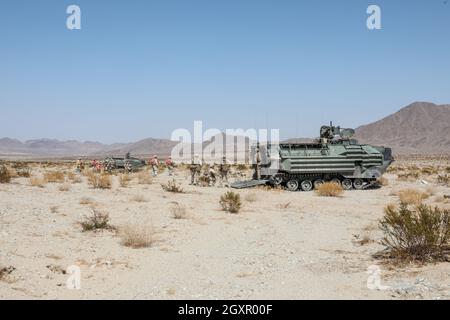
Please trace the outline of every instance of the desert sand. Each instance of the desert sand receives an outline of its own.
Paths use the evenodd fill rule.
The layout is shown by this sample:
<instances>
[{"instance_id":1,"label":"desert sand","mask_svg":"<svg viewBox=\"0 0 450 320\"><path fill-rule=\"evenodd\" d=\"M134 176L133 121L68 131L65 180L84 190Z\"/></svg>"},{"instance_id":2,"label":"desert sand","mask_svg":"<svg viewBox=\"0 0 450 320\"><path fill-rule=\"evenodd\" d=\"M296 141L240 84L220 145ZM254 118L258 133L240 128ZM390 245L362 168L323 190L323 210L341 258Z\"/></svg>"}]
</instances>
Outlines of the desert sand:
<instances>
[{"instance_id":1,"label":"desert sand","mask_svg":"<svg viewBox=\"0 0 450 320\"><path fill-rule=\"evenodd\" d=\"M218 199L228 188L189 186L188 170L176 170L174 178L182 185L186 193L176 194L162 190L161 185L171 179L164 171L149 184L139 184L134 178L127 187L120 187L117 176L113 176L114 182L111 190L91 189L83 175L81 183L71 183L68 191L60 191L61 183L47 183L43 188L31 186L29 178L15 178L10 184L0 184L0 267L10 266L14 268L0 283L0 299L7 299L450 299L450 263L429 264L422 266L414 264L399 266L375 259L372 255L384 248L379 242L382 236L377 226L386 204L399 202L394 192L403 188L434 189L427 202L432 203L450 193L450 187L437 184L433 176L402 182L394 172L384 175L389 184L378 189L359 191L347 191L340 197L320 197L314 192L292 192L281 190L249 189L236 191L242 196L243 208L237 215L221 211ZM152 230L153 243L150 247L135 249L123 245L119 233L112 231L82 232L79 222L92 213L91 206L110 215L110 224L119 227L131 224L145 226ZM69 275L64 273L71 264L81 268L81 290L70 290L65 286ZM378 265L381 271L381 283L389 288L371 290L367 285L369 266ZM186 207L185 219L175 219L169 210L175 201ZM36 167L32 171L42 171L47 169ZM449 206L445 200L438 205Z\"/></svg>"}]
</instances>

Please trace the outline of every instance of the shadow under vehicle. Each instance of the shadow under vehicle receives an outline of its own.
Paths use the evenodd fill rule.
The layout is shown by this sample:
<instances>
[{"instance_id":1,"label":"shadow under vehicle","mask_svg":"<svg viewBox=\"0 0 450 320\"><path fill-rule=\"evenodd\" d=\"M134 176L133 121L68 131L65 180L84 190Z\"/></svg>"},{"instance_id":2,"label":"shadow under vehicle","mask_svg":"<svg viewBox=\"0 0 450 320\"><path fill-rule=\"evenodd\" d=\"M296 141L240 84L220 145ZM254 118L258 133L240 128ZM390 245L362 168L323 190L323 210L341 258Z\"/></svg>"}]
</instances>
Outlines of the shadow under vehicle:
<instances>
[{"instance_id":1,"label":"shadow under vehicle","mask_svg":"<svg viewBox=\"0 0 450 320\"><path fill-rule=\"evenodd\" d=\"M334 182L340 184L344 190L357 189L365 189L375 185L377 180L386 170L394 160L391 148L358 143L358 141L352 138L355 132L353 129L342 129L331 124L328 126L321 126L320 137L314 143L283 143L273 146L263 147L257 146L252 152L256 164L253 180L236 182L230 186L239 189L263 185L282 186L291 191L301 190L306 191L312 190L325 182Z\"/></svg>"}]
</instances>

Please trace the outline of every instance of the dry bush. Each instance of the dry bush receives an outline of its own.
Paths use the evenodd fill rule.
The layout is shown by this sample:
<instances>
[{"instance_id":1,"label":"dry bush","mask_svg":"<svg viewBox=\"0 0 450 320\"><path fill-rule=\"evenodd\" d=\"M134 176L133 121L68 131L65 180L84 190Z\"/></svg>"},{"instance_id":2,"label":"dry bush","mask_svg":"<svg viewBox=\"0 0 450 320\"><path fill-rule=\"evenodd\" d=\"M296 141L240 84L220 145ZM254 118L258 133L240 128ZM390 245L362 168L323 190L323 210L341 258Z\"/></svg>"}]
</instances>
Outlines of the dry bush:
<instances>
[{"instance_id":1,"label":"dry bush","mask_svg":"<svg viewBox=\"0 0 450 320\"><path fill-rule=\"evenodd\" d=\"M444 175L438 175L437 179L438 183L443 184L441 185L449 186L450 184L450 176L446 174Z\"/></svg>"},{"instance_id":2,"label":"dry bush","mask_svg":"<svg viewBox=\"0 0 450 320\"><path fill-rule=\"evenodd\" d=\"M386 207L384 217L380 222L380 229L385 233L381 243L385 246L389 257L405 261L420 261L424 262L433 261L443 261L448 260L448 255L450 251L449 243L450 235L450 220L449 211L418 204L414 209L410 209L406 204L401 204L400 207L392 206Z\"/></svg>"},{"instance_id":3,"label":"dry bush","mask_svg":"<svg viewBox=\"0 0 450 320\"><path fill-rule=\"evenodd\" d=\"M111 189L112 185L112 179L110 175L106 174L93 174L88 176L88 182L93 188L98 189Z\"/></svg>"},{"instance_id":4,"label":"dry bush","mask_svg":"<svg viewBox=\"0 0 450 320\"><path fill-rule=\"evenodd\" d=\"M231 191L229 191L224 194L221 197L219 202L222 207L223 210L232 213L238 213L241 208L242 205L240 195Z\"/></svg>"},{"instance_id":5,"label":"dry bush","mask_svg":"<svg viewBox=\"0 0 450 320\"><path fill-rule=\"evenodd\" d=\"M429 198L430 195L428 193L415 189L403 189L405 190L400 190L397 194L401 203L408 205L417 205L422 203L425 199Z\"/></svg>"},{"instance_id":6,"label":"dry bush","mask_svg":"<svg viewBox=\"0 0 450 320\"><path fill-rule=\"evenodd\" d=\"M177 184L174 178L173 180L169 180L167 184L161 184L161 186L163 189L163 190L174 193L184 193L184 191L180 184Z\"/></svg>"},{"instance_id":7,"label":"dry bush","mask_svg":"<svg viewBox=\"0 0 450 320\"><path fill-rule=\"evenodd\" d=\"M420 172L425 175L433 175L438 173L438 168L434 167L424 167L420 169Z\"/></svg>"},{"instance_id":8,"label":"dry bush","mask_svg":"<svg viewBox=\"0 0 450 320\"><path fill-rule=\"evenodd\" d=\"M148 200L142 195L136 195L132 197L131 200L135 202L147 202Z\"/></svg>"},{"instance_id":9,"label":"dry bush","mask_svg":"<svg viewBox=\"0 0 450 320\"><path fill-rule=\"evenodd\" d=\"M62 192L65 192L70 191L70 185L68 184L63 184L59 186L58 190Z\"/></svg>"},{"instance_id":10,"label":"dry bush","mask_svg":"<svg viewBox=\"0 0 450 320\"><path fill-rule=\"evenodd\" d=\"M30 184L31 186L43 188L47 184L47 180L44 177L40 176L33 176L31 177L30 178Z\"/></svg>"},{"instance_id":11,"label":"dry bush","mask_svg":"<svg viewBox=\"0 0 450 320\"><path fill-rule=\"evenodd\" d=\"M419 172L415 171L409 171L411 172L406 172L398 174L398 180L403 181L413 181L418 179L420 175Z\"/></svg>"},{"instance_id":12,"label":"dry bush","mask_svg":"<svg viewBox=\"0 0 450 320\"><path fill-rule=\"evenodd\" d=\"M0 183L8 183L10 182L12 178L10 170L4 165L0 164Z\"/></svg>"},{"instance_id":13,"label":"dry bush","mask_svg":"<svg viewBox=\"0 0 450 320\"><path fill-rule=\"evenodd\" d=\"M127 174L120 174L119 177L119 183L121 187L125 187L124 188L128 186L131 180L131 177Z\"/></svg>"},{"instance_id":14,"label":"dry bush","mask_svg":"<svg viewBox=\"0 0 450 320\"><path fill-rule=\"evenodd\" d=\"M255 193L250 193L245 196L245 201L252 203L256 201L257 199L257 197Z\"/></svg>"},{"instance_id":15,"label":"dry bush","mask_svg":"<svg viewBox=\"0 0 450 320\"><path fill-rule=\"evenodd\" d=\"M0 281L10 282L8 278L11 273L15 270L16 270L16 268L12 266L5 267L1 267L0 265Z\"/></svg>"},{"instance_id":16,"label":"dry bush","mask_svg":"<svg viewBox=\"0 0 450 320\"><path fill-rule=\"evenodd\" d=\"M119 229L120 233L121 241L122 245L136 249L141 248L151 247L156 241L155 236L155 232L152 226L144 225L127 225Z\"/></svg>"},{"instance_id":17,"label":"dry bush","mask_svg":"<svg viewBox=\"0 0 450 320\"><path fill-rule=\"evenodd\" d=\"M65 181L65 176L64 172L58 171L50 171L44 173L44 178L47 182L52 183L61 183Z\"/></svg>"},{"instance_id":18,"label":"dry bush","mask_svg":"<svg viewBox=\"0 0 450 320\"><path fill-rule=\"evenodd\" d=\"M341 185L337 183L333 182L327 182L322 184L315 189L315 192L320 196L331 197L335 197L340 196L343 192L344 191Z\"/></svg>"},{"instance_id":19,"label":"dry bush","mask_svg":"<svg viewBox=\"0 0 450 320\"><path fill-rule=\"evenodd\" d=\"M88 217L85 217L85 220L81 222L80 223L83 232L91 231L104 230L112 230L115 228L109 224L110 218L109 220L109 216L107 213L103 213L95 209L91 209L92 211L92 215Z\"/></svg>"},{"instance_id":20,"label":"dry bush","mask_svg":"<svg viewBox=\"0 0 450 320\"><path fill-rule=\"evenodd\" d=\"M50 212L53 213L58 213L59 209L59 207L57 206L51 206L50 208Z\"/></svg>"},{"instance_id":21,"label":"dry bush","mask_svg":"<svg viewBox=\"0 0 450 320\"><path fill-rule=\"evenodd\" d=\"M176 203L172 203L171 207L169 209L173 218L176 219L186 219L187 217L187 212L186 207L175 202Z\"/></svg>"},{"instance_id":22,"label":"dry bush","mask_svg":"<svg viewBox=\"0 0 450 320\"><path fill-rule=\"evenodd\" d=\"M152 178L148 171L142 171L137 174L138 184L151 184L152 182Z\"/></svg>"},{"instance_id":23,"label":"dry bush","mask_svg":"<svg viewBox=\"0 0 450 320\"><path fill-rule=\"evenodd\" d=\"M383 186L388 186L389 184L389 180L386 178L382 176L378 178L377 181L378 185Z\"/></svg>"},{"instance_id":24,"label":"dry bush","mask_svg":"<svg viewBox=\"0 0 450 320\"><path fill-rule=\"evenodd\" d=\"M11 170L13 173L15 177L29 178L31 174L31 169L28 165L27 163L21 162L14 162L12 163L11 164Z\"/></svg>"}]
</instances>

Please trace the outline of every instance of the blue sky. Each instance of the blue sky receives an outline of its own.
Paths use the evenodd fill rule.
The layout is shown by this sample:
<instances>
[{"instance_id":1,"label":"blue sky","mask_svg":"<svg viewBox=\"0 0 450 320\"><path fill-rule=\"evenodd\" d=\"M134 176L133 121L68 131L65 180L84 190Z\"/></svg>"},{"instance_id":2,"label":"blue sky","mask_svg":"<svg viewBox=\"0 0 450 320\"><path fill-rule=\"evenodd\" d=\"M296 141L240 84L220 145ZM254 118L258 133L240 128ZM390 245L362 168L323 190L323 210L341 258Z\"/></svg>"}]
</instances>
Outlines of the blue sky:
<instances>
[{"instance_id":1,"label":"blue sky","mask_svg":"<svg viewBox=\"0 0 450 320\"><path fill-rule=\"evenodd\" d=\"M48 138L90 140L105 142L127 142L149 137L168 138L175 128L192 128L194 120L203 120L205 128L281 128L281 138L299 136L316 136L320 125L331 120L347 127L356 126L377 120L414 101L450 103L450 5L443 0L390 1L372 0L294 0L166 0L130 1L44 0L40 1L0 0L0 102L1 118L0 135L19 139ZM66 7L71 4L80 5L82 14L82 30L69 31L66 27ZM367 8L371 4L380 5L382 12L382 30L370 31L366 28Z\"/></svg>"}]
</instances>

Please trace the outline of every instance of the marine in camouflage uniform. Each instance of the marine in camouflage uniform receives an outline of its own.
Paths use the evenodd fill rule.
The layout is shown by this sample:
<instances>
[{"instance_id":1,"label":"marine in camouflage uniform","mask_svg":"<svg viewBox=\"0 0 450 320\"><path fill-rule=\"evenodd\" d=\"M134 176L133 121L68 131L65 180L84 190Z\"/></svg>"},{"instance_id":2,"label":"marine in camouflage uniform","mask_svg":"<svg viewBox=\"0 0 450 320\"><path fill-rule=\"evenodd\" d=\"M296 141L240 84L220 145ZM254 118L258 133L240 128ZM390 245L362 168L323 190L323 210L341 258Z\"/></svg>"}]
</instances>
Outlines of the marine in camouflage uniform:
<instances>
[{"instance_id":1,"label":"marine in camouflage uniform","mask_svg":"<svg viewBox=\"0 0 450 320\"><path fill-rule=\"evenodd\" d=\"M219 166L219 171L221 182L221 186L224 186L224 182L225 182L225 186L229 186L228 178L228 174L230 170L230 166L227 162L226 157L223 157L222 162Z\"/></svg>"},{"instance_id":2,"label":"marine in camouflage uniform","mask_svg":"<svg viewBox=\"0 0 450 320\"><path fill-rule=\"evenodd\" d=\"M85 166L84 163L80 157L76 162L76 170L79 174L80 173L84 170Z\"/></svg>"},{"instance_id":3,"label":"marine in camouflage uniform","mask_svg":"<svg viewBox=\"0 0 450 320\"><path fill-rule=\"evenodd\" d=\"M198 183L199 177L201 173L202 164L197 154L194 158L192 158L190 169L191 175L191 185L197 185Z\"/></svg>"}]
</instances>

